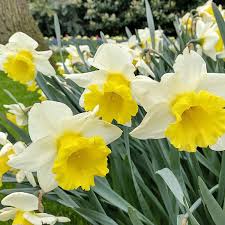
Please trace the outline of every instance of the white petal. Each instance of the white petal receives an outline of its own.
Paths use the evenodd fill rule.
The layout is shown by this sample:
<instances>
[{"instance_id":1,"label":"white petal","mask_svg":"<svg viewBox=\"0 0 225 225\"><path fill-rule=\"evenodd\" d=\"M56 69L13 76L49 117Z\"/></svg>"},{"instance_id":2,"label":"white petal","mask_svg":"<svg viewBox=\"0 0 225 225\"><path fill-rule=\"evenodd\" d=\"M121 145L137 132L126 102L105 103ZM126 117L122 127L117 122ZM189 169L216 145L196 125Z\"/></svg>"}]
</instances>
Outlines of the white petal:
<instances>
[{"instance_id":1,"label":"white petal","mask_svg":"<svg viewBox=\"0 0 225 225\"><path fill-rule=\"evenodd\" d=\"M122 132L122 130L116 126L106 122L97 118L93 118L86 121L83 125L81 129L82 134L87 137L98 136L102 137L105 140L106 144L109 144L117 139L121 136Z\"/></svg>"},{"instance_id":2,"label":"white petal","mask_svg":"<svg viewBox=\"0 0 225 225\"><path fill-rule=\"evenodd\" d=\"M70 222L71 220L69 218L65 217L57 217L53 215L45 213L37 213L36 216L38 216L41 220L43 224L55 224L52 222L62 222L60 223Z\"/></svg>"},{"instance_id":3,"label":"white petal","mask_svg":"<svg viewBox=\"0 0 225 225\"><path fill-rule=\"evenodd\" d=\"M10 206L14 207L23 211L33 211L38 209L38 198L35 196L31 194L27 193L20 192L16 192L11 194L2 199L1 204L5 206Z\"/></svg>"},{"instance_id":4,"label":"white petal","mask_svg":"<svg viewBox=\"0 0 225 225\"><path fill-rule=\"evenodd\" d=\"M152 106L153 105L158 102L165 101L166 101L167 97L164 93L162 89L161 87L160 89L160 83L151 79L152 78L144 77L143 78L139 76L138 75L138 79L133 80L131 83L132 93L134 98L135 98L139 105L143 106L146 111L149 111Z\"/></svg>"},{"instance_id":5,"label":"white petal","mask_svg":"<svg viewBox=\"0 0 225 225\"><path fill-rule=\"evenodd\" d=\"M64 119L73 115L73 114L70 108L66 105L62 103L53 101L45 101L43 102L34 104L29 113L29 118L28 122L29 126L29 133L32 140L33 141L37 140L44 137L55 133L55 131L63 119Z\"/></svg>"},{"instance_id":6,"label":"white petal","mask_svg":"<svg viewBox=\"0 0 225 225\"><path fill-rule=\"evenodd\" d=\"M82 115L79 114L70 119L64 121L62 125L64 131L71 131L76 132L74 133L81 132L85 137L99 136L103 138L107 144L111 143L112 142L121 136L122 132L117 126L111 124L94 117L94 116L91 111L90 113L82 113Z\"/></svg>"},{"instance_id":7,"label":"white petal","mask_svg":"<svg viewBox=\"0 0 225 225\"><path fill-rule=\"evenodd\" d=\"M42 225L43 224L41 220L37 215L33 213L25 212L23 215L24 218L32 224L35 225Z\"/></svg>"},{"instance_id":8,"label":"white petal","mask_svg":"<svg viewBox=\"0 0 225 225\"><path fill-rule=\"evenodd\" d=\"M4 145L3 146L8 143L8 138L7 140L8 134L6 133L0 132L0 145Z\"/></svg>"},{"instance_id":9,"label":"white petal","mask_svg":"<svg viewBox=\"0 0 225 225\"><path fill-rule=\"evenodd\" d=\"M53 67L49 61L49 57L52 55L52 51L46 51L44 52L36 52L35 57L36 68L37 70L38 71L45 75L52 76L56 74L54 67Z\"/></svg>"},{"instance_id":10,"label":"white petal","mask_svg":"<svg viewBox=\"0 0 225 225\"><path fill-rule=\"evenodd\" d=\"M221 73L208 73L206 77L205 75L204 78L200 80L199 85L197 89L198 90L206 90L218 96L225 98L225 88L224 90L225 84L225 74Z\"/></svg>"},{"instance_id":11,"label":"white petal","mask_svg":"<svg viewBox=\"0 0 225 225\"><path fill-rule=\"evenodd\" d=\"M168 104L158 104L160 105L155 105L151 110L151 111L147 113L140 125L136 128L130 133L131 136L140 139L157 139L164 138L165 136L165 131L169 124L174 121L174 118L170 112L170 110Z\"/></svg>"},{"instance_id":12,"label":"white petal","mask_svg":"<svg viewBox=\"0 0 225 225\"><path fill-rule=\"evenodd\" d=\"M225 149L225 135L224 135L220 138L219 138L216 144L210 146L210 150L211 149L215 151L224 151Z\"/></svg>"},{"instance_id":13,"label":"white petal","mask_svg":"<svg viewBox=\"0 0 225 225\"><path fill-rule=\"evenodd\" d=\"M30 172L24 171L26 177L29 183L34 187L38 186L37 185L34 177L32 173L33 172Z\"/></svg>"},{"instance_id":14,"label":"white petal","mask_svg":"<svg viewBox=\"0 0 225 225\"><path fill-rule=\"evenodd\" d=\"M6 221L14 219L15 215L16 215L17 209L16 209L12 207L7 207L5 208L4 208L0 210L0 221Z\"/></svg>"},{"instance_id":15,"label":"white petal","mask_svg":"<svg viewBox=\"0 0 225 225\"><path fill-rule=\"evenodd\" d=\"M132 59L133 61L131 54L123 48L122 48L117 44L105 43L107 44L102 44L98 49L94 57L92 64L92 66L96 67L96 68L110 72L122 72L124 68L127 64L132 64Z\"/></svg>"},{"instance_id":16,"label":"white petal","mask_svg":"<svg viewBox=\"0 0 225 225\"><path fill-rule=\"evenodd\" d=\"M34 172L36 171L44 165L48 163L54 159L56 152L56 146L54 141L52 137L46 137L34 142L28 146L26 150L20 154L16 156L11 157L8 163L11 167L18 169L21 169L27 171Z\"/></svg>"},{"instance_id":17,"label":"white petal","mask_svg":"<svg viewBox=\"0 0 225 225\"><path fill-rule=\"evenodd\" d=\"M22 183L23 182L25 178L25 174L23 170L19 170L19 172L17 172L16 177L16 179L18 183Z\"/></svg>"},{"instance_id":18,"label":"white petal","mask_svg":"<svg viewBox=\"0 0 225 225\"><path fill-rule=\"evenodd\" d=\"M9 43L15 43L16 45L21 47L22 48L35 49L38 47L38 43L36 41L26 34L21 32L18 32L14 34L9 38Z\"/></svg>"},{"instance_id":19,"label":"white petal","mask_svg":"<svg viewBox=\"0 0 225 225\"><path fill-rule=\"evenodd\" d=\"M54 177L54 174L52 172L53 161L49 163L45 165L44 165L37 171L37 175L38 181L40 186L44 192L49 192L55 189L58 185Z\"/></svg>"},{"instance_id":20,"label":"white petal","mask_svg":"<svg viewBox=\"0 0 225 225\"><path fill-rule=\"evenodd\" d=\"M107 77L107 72L102 70L95 70L97 71L87 72L89 73L75 74L66 75L64 76L68 79L71 79L73 81L79 86L85 88L89 86L89 85L96 84L102 84L106 81Z\"/></svg>"},{"instance_id":21,"label":"white petal","mask_svg":"<svg viewBox=\"0 0 225 225\"><path fill-rule=\"evenodd\" d=\"M16 142L13 146L13 148L15 152L17 155L23 152L26 148L26 147L25 143L24 143L20 141Z\"/></svg>"},{"instance_id":22,"label":"white petal","mask_svg":"<svg viewBox=\"0 0 225 225\"><path fill-rule=\"evenodd\" d=\"M207 74L206 65L202 57L197 53L191 50L190 52L188 48L186 48L183 53L183 54L178 56L175 62L174 67L175 75L176 73L185 84L186 86L195 88L198 84L199 79L203 78L201 77Z\"/></svg>"},{"instance_id":23,"label":"white petal","mask_svg":"<svg viewBox=\"0 0 225 225\"><path fill-rule=\"evenodd\" d=\"M0 154L0 156L2 156L6 154L6 153L13 149L13 145L10 143L5 144L1 149Z\"/></svg>"},{"instance_id":24,"label":"white petal","mask_svg":"<svg viewBox=\"0 0 225 225\"><path fill-rule=\"evenodd\" d=\"M142 75L149 76L149 75L153 77L155 77L154 73L153 72L150 68L144 61L144 59L143 61L142 59L138 61L135 66Z\"/></svg>"}]
</instances>

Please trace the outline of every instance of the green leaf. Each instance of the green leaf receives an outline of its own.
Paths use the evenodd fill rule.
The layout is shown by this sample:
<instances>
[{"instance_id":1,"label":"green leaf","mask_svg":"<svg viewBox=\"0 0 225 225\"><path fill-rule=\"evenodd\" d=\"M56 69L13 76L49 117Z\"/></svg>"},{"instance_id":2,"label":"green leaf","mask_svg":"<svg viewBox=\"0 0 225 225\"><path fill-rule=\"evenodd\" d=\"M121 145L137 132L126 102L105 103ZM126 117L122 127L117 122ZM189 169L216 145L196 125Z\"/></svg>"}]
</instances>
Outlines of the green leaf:
<instances>
[{"instance_id":1,"label":"green leaf","mask_svg":"<svg viewBox=\"0 0 225 225\"><path fill-rule=\"evenodd\" d=\"M160 175L163 179L171 191L179 202L183 205L184 205L184 194L180 185L177 179L171 170L167 168L164 168L164 169L157 171L156 174Z\"/></svg>"},{"instance_id":2,"label":"green leaf","mask_svg":"<svg viewBox=\"0 0 225 225\"><path fill-rule=\"evenodd\" d=\"M152 48L155 49L155 28L153 16L151 8L149 3L148 0L145 0L146 12L147 21L150 33L152 45Z\"/></svg>"},{"instance_id":3,"label":"green leaf","mask_svg":"<svg viewBox=\"0 0 225 225\"><path fill-rule=\"evenodd\" d=\"M222 155L222 159L220 172L219 181L219 186L217 200L220 205L222 205L224 200L225 194L225 152L223 152Z\"/></svg>"},{"instance_id":4,"label":"green leaf","mask_svg":"<svg viewBox=\"0 0 225 225\"><path fill-rule=\"evenodd\" d=\"M132 208L128 208L128 214L133 225L143 225L143 224L139 219L137 216L136 211L136 210Z\"/></svg>"},{"instance_id":5,"label":"green leaf","mask_svg":"<svg viewBox=\"0 0 225 225\"><path fill-rule=\"evenodd\" d=\"M225 23L224 19L215 3L212 2L212 8L214 13L214 17L215 16L218 27L223 40L224 45L225 47Z\"/></svg>"},{"instance_id":6,"label":"green leaf","mask_svg":"<svg viewBox=\"0 0 225 225\"><path fill-rule=\"evenodd\" d=\"M199 185L202 196L202 199L204 203L205 203L210 214L212 218L216 225L224 225L225 221L225 213L215 199L208 189L206 185L202 179L203 178L199 177Z\"/></svg>"}]
</instances>

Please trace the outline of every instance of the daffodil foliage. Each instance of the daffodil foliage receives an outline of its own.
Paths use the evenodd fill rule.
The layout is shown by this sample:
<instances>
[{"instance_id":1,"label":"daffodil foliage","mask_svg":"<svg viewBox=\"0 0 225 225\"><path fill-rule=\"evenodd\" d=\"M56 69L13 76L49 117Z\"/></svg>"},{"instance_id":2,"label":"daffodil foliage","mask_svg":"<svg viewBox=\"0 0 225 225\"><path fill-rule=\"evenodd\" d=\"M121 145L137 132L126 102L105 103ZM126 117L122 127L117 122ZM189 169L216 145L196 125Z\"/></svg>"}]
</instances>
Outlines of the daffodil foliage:
<instances>
[{"instance_id":1,"label":"daffodil foliage","mask_svg":"<svg viewBox=\"0 0 225 225\"><path fill-rule=\"evenodd\" d=\"M50 199L72 209L92 225L185 225L189 224L220 225L225 224L224 202L225 196L225 123L225 21L225 10L210 1L185 15L174 23L177 33L177 37L167 37L163 30L155 30L150 5L146 0L147 19L149 27L137 30L135 35L126 28L128 39L121 41L112 40L101 33L102 39L94 44L89 40L86 45L73 44L64 38L63 44L66 48L61 48L59 28L56 21L56 32L59 45L57 51L61 52L62 60L56 63L57 73L48 61L52 51L37 52L38 43L24 33L18 32L11 37L6 45L0 46L0 69L4 71L8 77L25 85L32 91L38 91L41 95L40 101L31 106L26 106L16 101L16 96L10 96L16 104L4 105L8 112L5 116L0 113L0 127L5 129L0 134L0 183L9 182L16 182L16 187L2 192L11 193L2 200L4 208L0 210L0 221L10 220L15 225L34 225L63 223L71 221L67 217L55 216L43 212L42 198ZM57 46L50 46L54 50Z\"/></svg>"}]
</instances>

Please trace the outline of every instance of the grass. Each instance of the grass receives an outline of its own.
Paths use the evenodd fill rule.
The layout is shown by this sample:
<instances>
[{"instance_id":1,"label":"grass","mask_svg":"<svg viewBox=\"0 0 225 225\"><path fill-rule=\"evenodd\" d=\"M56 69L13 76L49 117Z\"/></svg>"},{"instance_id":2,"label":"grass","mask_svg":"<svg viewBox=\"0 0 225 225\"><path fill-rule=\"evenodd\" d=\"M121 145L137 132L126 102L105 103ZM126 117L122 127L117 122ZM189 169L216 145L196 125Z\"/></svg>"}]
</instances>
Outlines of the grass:
<instances>
[{"instance_id":1,"label":"grass","mask_svg":"<svg viewBox=\"0 0 225 225\"><path fill-rule=\"evenodd\" d=\"M29 106L33 104L38 101L38 94L34 92L29 92L27 91L25 86L22 85L17 82L15 82L8 78L5 74L1 73L0 74L0 112L5 112L4 106L2 105L7 104L12 104L14 103L12 99L5 93L4 89L8 90L9 91L16 97L17 101L22 103L27 106ZM50 201L45 201L44 203L45 207L45 211L48 213L52 213L54 215L62 216L66 216L70 218L71 219L71 223L67 223L65 224L72 225L87 225L87 223L79 216L72 210L57 203ZM1 225L7 225L12 224L12 222L0 222ZM1 200L3 197L3 195L0 195Z\"/></svg>"}]
</instances>

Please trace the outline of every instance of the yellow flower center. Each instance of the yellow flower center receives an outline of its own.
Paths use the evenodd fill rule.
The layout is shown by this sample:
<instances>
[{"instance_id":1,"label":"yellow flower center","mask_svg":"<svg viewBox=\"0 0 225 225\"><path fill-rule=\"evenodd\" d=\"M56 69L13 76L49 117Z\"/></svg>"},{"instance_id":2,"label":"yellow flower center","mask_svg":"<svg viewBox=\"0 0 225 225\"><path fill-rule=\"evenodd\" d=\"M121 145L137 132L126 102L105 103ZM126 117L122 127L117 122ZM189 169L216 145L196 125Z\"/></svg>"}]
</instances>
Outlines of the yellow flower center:
<instances>
[{"instance_id":1,"label":"yellow flower center","mask_svg":"<svg viewBox=\"0 0 225 225\"><path fill-rule=\"evenodd\" d=\"M36 71L35 70L35 66L33 61L33 57L31 53L30 52L26 50L22 50L15 55L9 55L4 64L3 65L4 71L7 72L8 76L12 79L16 81L18 81L23 84L27 84L29 82L34 80Z\"/></svg>"},{"instance_id":2,"label":"yellow flower center","mask_svg":"<svg viewBox=\"0 0 225 225\"><path fill-rule=\"evenodd\" d=\"M165 132L165 135L170 141L174 146L180 150L185 150L189 152L195 152L197 147L206 147L212 145L216 143L219 137L223 135L225 131L225 100L206 91L201 91L197 93L195 92L188 92L177 96L171 105L171 110L176 120L175 122L169 125Z\"/></svg>"},{"instance_id":3,"label":"yellow flower center","mask_svg":"<svg viewBox=\"0 0 225 225\"><path fill-rule=\"evenodd\" d=\"M90 111L94 109L99 104L99 110L97 114L99 116L105 121L112 122L114 118L119 124L125 124L131 120L131 117L136 115L138 110L137 104L134 100L131 93L130 82L123 77L122 75L118 74L109 74L107 80L102 88L97 85L92 85L88 87L89 91L84 96L84 107L86 111Z\"/></svg>"},{"instance_id":4,"label":"yellow flower center","mask_svg":"<svg viewBox=\"0 0 225 225\"><path fill-rule=\"evenodd\" d=\"M7 163L9 159L9 155L14 154L14 150L9 150L7 153L1 156L0 157L0 186L2 186L2 178L4 174L11 170L11 168Z\"/></svg>"},{"instance_id":5,"label":"yellow flower center","mask_svg":"<svg viewBox=\"0 0 225 225\"><path fill-rule=\"evenodd\" d=\"M33 224L28 221L23 217L24 213L23 211L18 211L16 214L15 219L14 217L13 224L11 225L31 225Z\"/></svg>"},{"instance_id":6,"label":"yellow flower center","mask_svg":"<svg viewBox=\"0 0 225 225\"><path fill-rule=\"evenodd\" d=\"M107 162L107 157L111 152L104 141L101 137L89 137L91 138L84 137L79 134L71 133L65 133L65 134L58 138L57 143L57 155L52 170L59 185L61 187L66 190L72 190L80 187L85 190L90 190L90 187L94 185L94 176L104 176L108 173Z\"/></svg>"}]
</instances>

